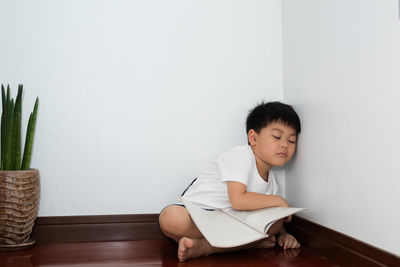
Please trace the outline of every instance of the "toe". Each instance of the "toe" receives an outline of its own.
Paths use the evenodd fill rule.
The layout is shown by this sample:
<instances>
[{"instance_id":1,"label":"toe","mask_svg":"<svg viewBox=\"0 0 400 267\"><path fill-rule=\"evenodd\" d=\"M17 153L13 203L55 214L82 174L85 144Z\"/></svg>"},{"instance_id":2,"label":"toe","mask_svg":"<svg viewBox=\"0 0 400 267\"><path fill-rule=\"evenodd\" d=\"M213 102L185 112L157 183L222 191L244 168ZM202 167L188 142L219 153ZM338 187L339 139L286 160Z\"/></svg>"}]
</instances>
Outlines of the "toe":
<instances>
[{"instance_id":1,"label":"toe","mask_svg":"<svg viewBox=\"0 0 400 267\"><path fill-rule=\"evenodd\" d=\"M181 238L179 242L178 253L177 252L179 261L184 261L187 259L188 249L191 249L189 248L193 247L193 242L191 239L184 237L182 238Z\"/></svg>"}]
</instances>

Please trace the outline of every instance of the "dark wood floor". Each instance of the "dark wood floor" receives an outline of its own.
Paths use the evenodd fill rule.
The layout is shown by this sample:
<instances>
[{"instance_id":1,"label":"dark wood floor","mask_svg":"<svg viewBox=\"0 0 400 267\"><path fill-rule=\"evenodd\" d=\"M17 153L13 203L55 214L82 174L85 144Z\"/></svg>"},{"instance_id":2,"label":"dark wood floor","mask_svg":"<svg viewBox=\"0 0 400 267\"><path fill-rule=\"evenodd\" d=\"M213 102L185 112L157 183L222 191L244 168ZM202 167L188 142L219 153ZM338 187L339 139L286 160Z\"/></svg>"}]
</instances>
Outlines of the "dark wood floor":
<instances>
[{"instance_id":1,"label":"dark wood floor","mask_svg":"<svg viewBox=\"0 0 400 267\"><path fill-rule=\"evenodd\" d=\"M24 251L4 252L0 252L0 266L111 266L115 267L122 266L222 266L288 266L308 267L313 266L336 266L327 260L317 255L310 250L305 248L285 251L279 248L273 249L253 249L237 252L219 254L193 259L183 263L179 263L176 256L176 246L171 242L164 239L158 240L129 241L113 242L62 243L38 245Z\"/></svg>"}]
</instances>

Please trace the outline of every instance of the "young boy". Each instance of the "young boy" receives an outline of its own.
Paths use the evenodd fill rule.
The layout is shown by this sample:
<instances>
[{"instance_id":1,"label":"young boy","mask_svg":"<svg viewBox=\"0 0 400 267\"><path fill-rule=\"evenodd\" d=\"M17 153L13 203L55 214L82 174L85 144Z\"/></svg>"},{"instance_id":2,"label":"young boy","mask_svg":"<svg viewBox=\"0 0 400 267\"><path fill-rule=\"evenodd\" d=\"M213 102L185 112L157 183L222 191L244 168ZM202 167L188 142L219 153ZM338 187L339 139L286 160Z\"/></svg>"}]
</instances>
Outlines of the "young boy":
<instances>
[{"instance_id":1,"label":"young boy","mask_svg":"<svg viewBox=\"0 0 400 267\"><path fill-rule=\"evenodd\" d=\"M278 102L270 102L262 103L251 110L247 118L246 127L248 138L248 145L235 147L221 155L207 167L183 193L184 198L205 208L223 208L232 207L238 210L253 210L276 206L288 207L287 200L277 195L278 186L270 167L284 165L291 159L295 151L297 138L301 130L299 117L291 106ZM190 217L184 205L179 203L166 207L161 213L159 219L160 228L165 235L178 242L178 257L181 262L190 258L253 247L261 247L265 248L274 247L276 240L283 249L300 247L300 243L283 229L283 221L290 221L291 217L278 221L268 231L270 238L243 246L232 248L214 248L203 237Z\"/></svg>"}]
</instances>

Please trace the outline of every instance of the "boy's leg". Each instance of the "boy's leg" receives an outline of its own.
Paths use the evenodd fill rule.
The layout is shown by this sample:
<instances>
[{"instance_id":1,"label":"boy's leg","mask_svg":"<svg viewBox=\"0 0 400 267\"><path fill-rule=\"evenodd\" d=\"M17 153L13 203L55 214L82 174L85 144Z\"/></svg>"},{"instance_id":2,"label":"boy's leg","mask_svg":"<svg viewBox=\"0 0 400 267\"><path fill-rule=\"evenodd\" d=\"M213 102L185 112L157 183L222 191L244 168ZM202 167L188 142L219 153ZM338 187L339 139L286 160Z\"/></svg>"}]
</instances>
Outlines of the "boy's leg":
<instances>
[{"instance_id":1,"label":"boy's leg","mask_svg":"<svg viewBox=\"0 0 400 267\"><path fill-rule=\"evenodd\" d=\"M186 208L182 206L176 205L171 205L167 207L160 213L159 220L160 227L162 231L166 236L171 238L178 243L182 237L197 238L203 238L203 237L191 218Z\"/></svg>"},{"instance_id":2,"label":"boy's leg","mask_svg":"<svg viewBox=\"0 0 400 267\"><path fill-rule=\"evenodd\" d=\"M267 234L270 236L274 236L280 233L281 233L281 232L283 228L283 224L285 219L282 219L277 221L273 224L272 224L270 228L268 229Z\"/></svg>"},{"instance_id":3,"label":"boy's leg","mask_svg":"<svg viewBox=\"0 0 400 267\"><path fill-rule=\"evenodd\" d=\"M176 241L179 245L178 250L178 257L180 261L184 261L187 259L196 257L209 255L212 254L212 248L210 244L206 241L198 229L191 218L186 208L181 206L176 205L172 205L165 208L161 213L159 219L159 224L162 231L166 236L171 238Z\"/></svg>"},{"instance_id":4,"label":"boy's leg","mask_svg":"<svg viewBox=\"0 0 400 267\"><path fill-rule=\"evenodd\" d=\"M281 219L276 222L268 229L267 233L269 237L268 239L257 245L257 248L271 248L275 246L276 239L275 235L276 237L282 231L284 219Z\"/></svg>"},{"instance_id":5,"label":"boy's leg","mask_svg":"<svg viewBox=\"0 0 400 267\"><path fill-rule=\"evenodd\" d=\"M257 247L258 245L263 244L262 247L273 247L274 240L262 240L243 246L231 248L216 248L211 246L204 238L194 223L185 207L183 207L176 205L167 206L161 213L159 219L160 227L164 234L179 243L178 254L179 261L185 261L186 259L218 253L233 251ZM273 225L268 232L272 236L272 231L278 231L280 228ZM283 223L279 222L280 226L281 227Z\"/></svg>"}]
</instances>

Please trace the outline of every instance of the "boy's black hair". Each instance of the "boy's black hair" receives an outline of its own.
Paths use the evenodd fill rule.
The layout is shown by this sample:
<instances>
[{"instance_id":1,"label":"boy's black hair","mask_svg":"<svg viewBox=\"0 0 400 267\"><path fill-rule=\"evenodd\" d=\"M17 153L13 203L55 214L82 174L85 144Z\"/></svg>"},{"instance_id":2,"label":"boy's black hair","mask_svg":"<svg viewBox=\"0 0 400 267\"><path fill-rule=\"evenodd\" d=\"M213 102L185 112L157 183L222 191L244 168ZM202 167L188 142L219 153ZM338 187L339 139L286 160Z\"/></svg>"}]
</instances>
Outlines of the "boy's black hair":
<instances>
[{"instance_id":1,"label":"boy's black hair","mask_svg":"<svg viewBox=\"0 0 400 267\"><path fill-rule=\"evenodd\" d=\"M246 130L247 134L252 128L256 133L260 133L261 129L268 126L271 123L276 122L280 122L286 125L295 129L297 136L301 131L300 119L295 111L292 106L279 102L270 102L266 103L262 102L262 103L253 108L249 113L246 122Z\"/></svg>"}]
</instances>

